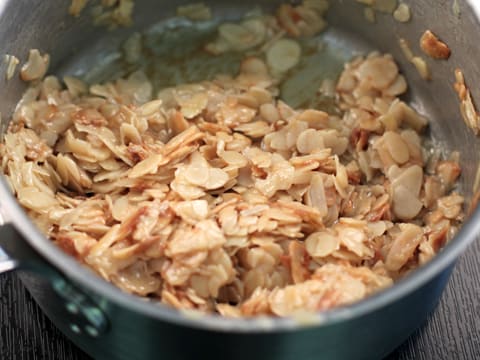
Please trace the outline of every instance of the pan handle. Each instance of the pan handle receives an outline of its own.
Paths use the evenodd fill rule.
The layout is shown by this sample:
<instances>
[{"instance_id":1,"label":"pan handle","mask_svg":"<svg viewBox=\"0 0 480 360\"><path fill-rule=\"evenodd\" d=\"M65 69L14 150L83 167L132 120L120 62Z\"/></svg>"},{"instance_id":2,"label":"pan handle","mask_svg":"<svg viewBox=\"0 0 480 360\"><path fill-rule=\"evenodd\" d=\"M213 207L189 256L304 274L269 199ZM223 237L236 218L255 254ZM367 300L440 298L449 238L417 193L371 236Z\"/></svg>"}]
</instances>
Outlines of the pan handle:
<instances>
[{"instance_id":1,"label":"pan handle","mask_svg":"<svg viewBox=\"0 0 480 360\"><path fill-rule=\"evenodd\" d=\"M103 310L91 296L69 281L56 269L45 261L22 237L11 223L5 223L0 217L0 274L15 270L26 271L31 272L38 276L45 278L50 282L52 289L57 297L58 304L62 304L67 311L67 316L70 323L70 330L73 335L78 335L83 334L89 337L96 338L108 332L109 328L109 322Z\"/></svg>"},{"instance_id":2,"label":"pan handle","mask_svg":"<svg viewBox=\"0 0 480 360\"><path fill-rule=\"evenodd\" d=\"M18 232L12 224L4 221L3 217L0 217L0 274L15 270L21 270L32 271L38 274L54 280L62 277L59 273L31 248Z\"/></svg>"},{"instance_id":3,"label":"pan handle","mask_svg":"<svg viewBox=\"0 0 480 360\"><path fill-rule=\"evenodd\" d=\"M8 272L14 270L19 266L18 261L15 260L10 257L4 252L2 248L0 248L0 274Z\"/></svg>"},{"instance_id":4,"label":"pan handle","mask_svg":"<svg viewBox=\"0 0 480 360\"><path fill-rule=\"evenodd\" d=\"M9 256L3 249L0 245L0 274L4 273L9 272L16 269L19 265L18 261ZM0 226L4 226L4 219L2 215L0 213ZM4 236L0 235L0 243L1 243Z\"/></svg>"}]
</instances>

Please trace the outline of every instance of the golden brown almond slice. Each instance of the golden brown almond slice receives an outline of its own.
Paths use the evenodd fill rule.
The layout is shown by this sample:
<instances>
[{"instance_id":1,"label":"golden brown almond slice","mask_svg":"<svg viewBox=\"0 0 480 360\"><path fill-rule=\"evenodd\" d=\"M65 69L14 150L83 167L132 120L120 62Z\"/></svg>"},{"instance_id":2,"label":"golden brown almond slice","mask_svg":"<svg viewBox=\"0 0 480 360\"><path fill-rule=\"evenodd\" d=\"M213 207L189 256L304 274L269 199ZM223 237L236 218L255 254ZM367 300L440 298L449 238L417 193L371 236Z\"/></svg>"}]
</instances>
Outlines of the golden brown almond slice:
<instances>
[{"instance_id":1,"label":"golden brown almond slice","mask_svg":"<svg viewBox=\"0 0 480 360\"><path fill-rule=\"evenodd\" d=\"M421 38L420 43L421 48L425 54L435 59L440 59L445 60L449 58L451 54L451 51L447 44L443 42L433 33L427 29Z\"/></svg>"},{"instance_id":2,"label":"golden brown almond slice","mask_svg":"<svg viewBox=\"0 0 480 360\"><path fill-rule=\"evenodd\" d=\"M424 233L422 228L413 224L400 224L400 233L396 237L391 248L387 255L385 265L388 270L393 271L398 271L410 260L421 241Z\"/></svg>"}]
</instances>

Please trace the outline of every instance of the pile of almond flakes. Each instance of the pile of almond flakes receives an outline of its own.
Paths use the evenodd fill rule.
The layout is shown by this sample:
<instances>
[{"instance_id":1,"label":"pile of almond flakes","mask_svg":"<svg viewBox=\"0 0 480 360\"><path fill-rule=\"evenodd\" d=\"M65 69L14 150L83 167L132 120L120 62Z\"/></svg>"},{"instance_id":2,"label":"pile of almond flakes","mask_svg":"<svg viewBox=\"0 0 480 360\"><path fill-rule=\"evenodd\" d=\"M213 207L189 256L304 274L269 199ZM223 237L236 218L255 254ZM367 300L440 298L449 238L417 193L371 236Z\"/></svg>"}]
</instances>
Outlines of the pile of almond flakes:
<instances>
[{"instance_id":1,"label":"pile of almond flakes","mask_svg":"<svg viewBox=\"0 0 480 360\"><path fill-rule=\"evenodd\" d=\"M282 6L276 17L265 17L266 21L223 27L218 39L206 48L218 52L264 46L268 58L248 56L243 60L238 77L218 76L213 80L166 89L154 96L147 76L139 71L124 79L89 87L78 79L65 78L66 88L52 75L33 84L20 102L0 150L2 168L15 195L41 230L64 250L125 291L150 298L180 309L193 309L234 317L263 315L288 316L300 311L319 311L355 302L391 285L397 279L431 259L453 235L463 219L463 197L451 191L461 171L454 155L447 161L431 155L422 145L426 119L397 97L407 92L407 84L391 56L374 53L347 63L336 87L336 104L340 117L315 109L293 109L279 99L278 78L295 64L295 37L316 34L325 27L310 20L322 18L325 8L322 1L307 0L301 7ZM264 39L241 37L249 43L237 44L231 34L263 34ZM267 54L275 46L285 55L282 59Z\"/></svg>"}]
</instances>

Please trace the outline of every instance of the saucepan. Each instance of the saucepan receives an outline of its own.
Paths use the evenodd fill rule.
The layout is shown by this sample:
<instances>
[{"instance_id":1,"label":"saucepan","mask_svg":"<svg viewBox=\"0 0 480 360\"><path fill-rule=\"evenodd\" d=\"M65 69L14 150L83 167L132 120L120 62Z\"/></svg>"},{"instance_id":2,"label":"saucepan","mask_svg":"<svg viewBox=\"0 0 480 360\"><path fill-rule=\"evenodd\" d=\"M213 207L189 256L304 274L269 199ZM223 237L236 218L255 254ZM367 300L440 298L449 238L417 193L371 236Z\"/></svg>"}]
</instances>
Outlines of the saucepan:
<instances>
[{"instance_id":1,"label":"saucepan","mask_svg":"<svg viewBox=\"0 0 480 360\"><path fill-rule=\"evenodd\" d=\"M468 219L457 235L434 259L387 290L353 305L313 315L307 319L235 319L187 314L126 294L104 281L59 249L38 231L17 202L4 181L0 180L0 208L3 221L0 232L0 272L19 270L24 283L46 314L76 345L96 359L146 359L159 358L186 359L197 358L228 359L381 359L405 341L411 333L421 325L435 308L457 259L480 232L480 210L474 207L474 184L480 159L480 141L462 119L458 97L453 88L455 68L461 69L472 88L473 98L480 96L475 85L480 82L480 72L476 59L480 59L480 46L476 46L480 25L480 7L475 0L447 0L403 1L409 5L413 18L407 25L396 21L390 16L379 15L374 23L365 20L363 6L366 1L332 0L328 17L330 28L325 35L340 49L364 52L371 48L392 53L398 61L411 86L408 98L415 108L432 119L429 131L441 147L449 151L459 151L463 171L460 185L471 208ZM107 58L131 32L146 29L151 25L174 15L177 7L187 1L136 0L133 27L114 30L92 26L90 13L86 11L78 19L68 15L69 0L2 0L0 4L0 41L3 53L26 57L30 48L37 48L52 55L51 71L60 74L81 74ZM449 61L431 62L432 81L424 81L405 57L398 45L398 38L406 38L417 52L419 36L428 28L436 33L451 47L452 53ZM278 5L278 1L256 0L232 1L204 0L216 17L233 19L257 6L268 8ZM8 125L7 121L26 86L16 78L7 82L3 75L0 80L0 107L3 117L1 128L3 134ZM0 72L5 70L6 65L1 65Z\"/></svg>"}]
</instances>

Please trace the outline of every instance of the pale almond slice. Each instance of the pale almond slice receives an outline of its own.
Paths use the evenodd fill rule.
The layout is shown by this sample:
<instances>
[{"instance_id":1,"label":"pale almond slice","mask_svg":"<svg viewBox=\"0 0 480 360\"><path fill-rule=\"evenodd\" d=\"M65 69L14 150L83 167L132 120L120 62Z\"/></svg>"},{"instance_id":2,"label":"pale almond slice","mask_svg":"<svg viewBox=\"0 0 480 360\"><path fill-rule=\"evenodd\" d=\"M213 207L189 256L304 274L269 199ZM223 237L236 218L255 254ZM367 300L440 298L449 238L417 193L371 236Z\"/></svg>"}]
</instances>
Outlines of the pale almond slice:
<instances>
[{"instance_id":1,"label":"pale almond slice","mask_svg":"<svg viewBox=\"0 0 480 360\"><path fill-rule=\"evenodd\" d=\"M274 71L280 73L284 73L295 67L299 63L302 51L299 43L293 40L289 39L280 39L270 47L270 48L267 52L267 63L270 68Z\"/></svg>"},{"instance_id":2,"label":"pale almond slice","mask_svg":"<svg viewBox=\"0 0 480 360\"><path fill-rule=\"evenodd\" d=\"M224 171L221 169L215 168L211 168L208 172L208 180L203 185L206 189L211 190L217 189L222 187L228 182L229 178L228 174Z\"/></svg>"},{"instance_id":3,"label":"pale almond slice","mask_svg":"<svg viewBox=\"0 0 480 360\"><path fill-rule=\"evenodd\" d=\"M393 16L396 21L403 23L409 22L411 18L411 13L410 8L407 4L403 3L401 3L401 5L400 3L395 11L394 10Z\"/></svg>"},{"instance_id":4,"label":"pale almond slice","mask_svg":"<svg viewBox=\"0 0 480 360\"><path fill-rule=\"evenodd\" d=\"M410 154L406 143L398 133L390 131L387 131L384 135L385 144L390 154L397 164L403 164L407 162L410 158Z\"/></svg>"},{"instance_id":5,"label":"pale almond slice","mask_svg":"<svg viewBox=\"0 0 480 360\"><path fill-rule=\"evenodd\" d=\"M27 62L22 67L20 72L20 76L23 81L31 81L38 80L44 77L48 69L50 58L49 54L41 55L38 49L32 49L29 53L29 57Z\"/></svg>"},{"instance_id":6,"label":"pale almond slice","mask_svg":"<svg viewBox=\"0 0 480 360\"><path fill-rule=\"evenodd\" d=\"M298 137L296 144L298 151L302 154L310 154L316 150L321 150L325 148L325 145L323 140L323 136L319 132L314 129L308 129L301 133Z\"/></svg>"},{"instance_id":7,"label":"pale almond slice","mask_svg":"<svg viewBox=\"0 0 480 360\"><path fill-rule=\"evenodd\" d=\"M208 167L200 166L196 164L191 164L193 165L190 165L185 169L184 176L187 182L190 184L202 187L205 187L209 180L209 171Z\"/></svg>"},{"instance_id":8,"label":"pale almond slice","mask_svg":"<svg viewBox=\"0 0 480 360\"><path fill-rule=\"evenodd\" d=\"M131 170L129 174L129 178L139 178L148 174L154 174L158 169L159 165L166 159L160 154L155 154L151 156L140 162L134 167Z\"/></svg>"},{"instance_id":9,"label":"pale almond slice","mask_svg":"<svg viewBox=\"0 0 480 360\"><path fill-rule=\"evenodd\" d=\"M396 216L400 219L406 221L414 219L420 212L423 207L422 202L408 189L404 186L401 185L394 188L393 193L393 211Z\"/></svg>"},{"instance_id":10,"label":"pale almond slice","mask_svg":"<svg viewBox=\"0 0 480 360\"><path fill-rule=\"evenodd\" d=\"M312 176L309 190L307 192L305 195L305 203L309 206L316 208L319 212L322 217L326 216L328 213L328 208L323 178L320 174L316 174Z\"/></svg>"},{"instance_id":11,"label":"pale almond slice","mask_svg":"<svg viewBox=\"0 0 480 360\"><path fill-rule=\"evenodd\" d=\"M431 73L430 68L426 62L422 57L415 56L412 60L412 63L415 67L422 78L422 79L427 80L431 80Z\"/></svg>"},{"instance_id":12,"label":"pale almond slice","mask_svg":"<svg viewBox=\"0 0 480 360\"><path fill-rule=\"evenodd\" d=\"M233 50L240 51L249 49L260 44L264 40L266 32L266 28L262 21L258 19L250 19L241 24L227 23L220 25L218 30L220 39L223 39Z\"/></svg>"},{"instance_id":13,"label":"pale almond slice","mask_svg":"<svg viewBox=\"0 0 480 360\"><path fill-rule=\"evenodd\" d=\"M230 44L249 43L254 40L254 35L246 28L238 24L226 23L219 26L218 30L220 37L227 41Z\"/></svg>"},{"instance_id":14,"label":"pale almond slice","mask_svg":"<svg viewBox=\"0 0 480 360\"><path fill-rule=\"evenodd\" d=\"M318 232L312 234L306 239L305 244L307 252L311 256L320 258L328 256L340 248L340 242L339 238L327 232Z\"/></svg>"},{"instance_id":15,"label":"pale almond slice","mask_svg":"<svg viewBox=\"0 0 480 360\"><path fill-rule=\"evenodd\" d=\"M224 151L219 153L219 155L227 164L241 168L241 167L245 167L248 163L248 161L241 153L233 151Z\"/></svg>"},{"instance_id":16,"label":"pale almond slice","mask_svg":"<svg viewBox=\"0 0 480 360\"><path fill-rule=\"evenodd\" d=\"M76 97L80 95L86 94L88 91L88 86L81 80L77 78L69 76L65 76L63 80L68 90L72 96Z\"/></svg>"},{"instance_id":17,"label":"pale almond slice","mask_svg":"<svg viewBox=\"0 0 480 360\"><path fill-rule=\"evenodd\" d=\"M181 16L194 21L209 21L212 17L211 9L203 3L196 3L177 7L177 16Z\"/></svg>"},{"instance_id":18,"label":"pale almond slice","mask_svg":"<svg viewBox=\"0 0 480 360\"><path fill-rule=\"evenodd\" d=\"M395 187L400 185L403 186L416 196L419 196L423 182L423 170L419 165L415 165L405 169L401 169L396 166L391 167L389 170L388 175L392 182L392 186Z\"/></svg>"},{"instance_id":19,"label":"pale almond slice","mask_svg":"<svg viewBox=\"0 0 480 360\"><path fill-rule=\"evenodd\" d=\"M198 92L198 93L181 96L176 96L176 101L181 107L181 112L183 116L187 119L192 119L201 114L203 110L207 107L208 103L208 95L204 92Z\"/></svg>"},{"instance_id":20,"label":"pale almond slice","mask_svg":"<svg viewBox=\"0 0 480 360\"><path fill-rule=\"evenodd\" d=\"M19 63L19 59L13 55L10 55L6 54L4 58L5 63L7 66L6 75L6 79L10 81L13 77L15 73L17 67Z\"/></svg>"},{"instance_id":21,"label":"pale almond slice","mask_svg":"<svg viewBox=\"0 0 480 360\"><path fill-rule=\"evenodd\" d=\"M374 0L373 3L373 8L378 11L381 12L389 14L393 14L395 10L397 7L397 0Z\"/></svg>"}]
</instances>

